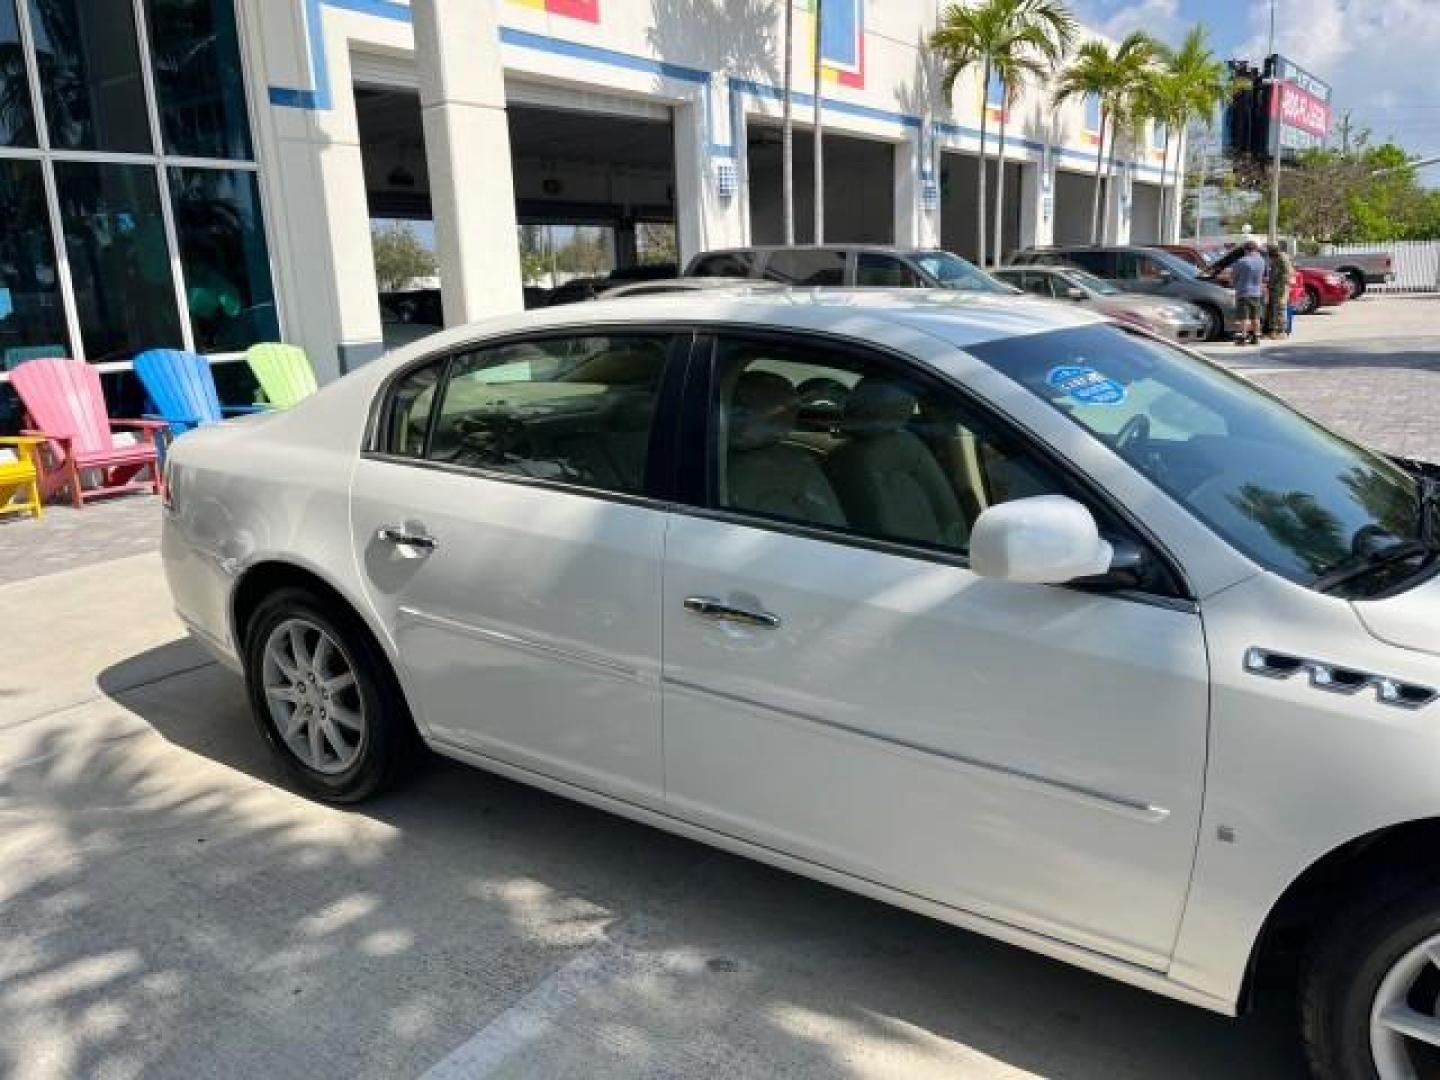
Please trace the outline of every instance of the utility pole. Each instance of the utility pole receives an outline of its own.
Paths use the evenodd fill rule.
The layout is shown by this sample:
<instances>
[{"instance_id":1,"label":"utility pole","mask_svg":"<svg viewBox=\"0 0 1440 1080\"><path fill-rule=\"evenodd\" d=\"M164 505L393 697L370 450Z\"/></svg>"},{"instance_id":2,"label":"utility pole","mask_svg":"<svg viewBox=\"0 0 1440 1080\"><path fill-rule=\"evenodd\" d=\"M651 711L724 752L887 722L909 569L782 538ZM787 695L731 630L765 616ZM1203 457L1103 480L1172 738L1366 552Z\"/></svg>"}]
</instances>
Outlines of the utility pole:
<instances>
[{"instance_id":1,"label":"utility pole","mask_svg":"<svg viewBox=\"0 0 1440 1080\"><path fill-rule=\"evenodd\" d=\"M1271 242L1278 243L1281 154L1281 138L1284 98L1284 84L1279 78L1280 73L1276 45L1276 0L1270 0L1269 31L1269 55L1272 66L1270 74L1270 85L1273 98L1271 112L1274 129L1271 133L1272 146L1271 185L1268 232Z\"/></svg>"},{"instance_id":2,"label":"utility pole","mask_svg":"<svg viewBox=\"0 0 1440 1080\"><path fill-rule=\"evenodd\" d=\"M782 159L783 217L784 243L789 246L795 243L793 157L792 87L793 77L793 0L784 0L783 40L784 57L783 66Z\"/></svg>"},{"instance_id":3,"label":"utility pole","mask_svg":"<svg viewBox=\"0 0 1440 1080\"><path fill-rule=\"evenodd\" d=\"M1349 111L1342 114L1337 124L1339 131L1341 143L1342 156L1348 158L1350 153L1350 142L1351 130L1353 121Z\"/></svg>"},{"instance_id":4,"label":"utility pole","mask_svg":"<svg viewBox=\"0 0 1440 1080\"><path fill-rule=\"evenodd\" d=\"M823 123L821 93L822 83L822 22L823 0L815 0L815 13L813 61L814 135L814 243L818 245L824 243L824 178Z\"/></svg>"}]
</instances>

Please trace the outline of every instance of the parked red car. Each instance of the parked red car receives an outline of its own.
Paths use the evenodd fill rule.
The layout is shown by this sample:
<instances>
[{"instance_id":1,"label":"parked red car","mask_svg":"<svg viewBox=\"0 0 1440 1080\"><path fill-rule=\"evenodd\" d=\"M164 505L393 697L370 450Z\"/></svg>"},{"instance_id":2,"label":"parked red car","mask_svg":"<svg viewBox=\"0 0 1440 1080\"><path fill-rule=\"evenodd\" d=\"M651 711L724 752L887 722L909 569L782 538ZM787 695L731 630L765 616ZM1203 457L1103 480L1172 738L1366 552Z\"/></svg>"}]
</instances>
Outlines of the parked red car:
<instances>
[{"instance_id":1,"label":"parked red car","mask_svg":"<svg viewBox=\"0 0 1440 1080\"><path fill-rule=\"evenodd\" d=\"M1297 266L1297 280L1303 287L1304 297L1295 304L1298 314L1310 314L1321 307L1339 305L1352 298L1352 291L1345 275L1333 270L1306 266Z\"/></svg>"},{"instance_id":2,"label":"parked red car","mask_svg":"<svg viewBox=\"0 0 1440 1080\"><path fill-rule=\"evenodd\" d=\"M1322 307L1338 305L1350 299L1352 295L1345 275L1332 270L1298 264L1296 278L1292 286L1290 302L1298 314L1310 314ZM1228 287L1230 281L1229 266L1244 253L1243 247L1237 246L1217 255L1212 252L1191 245L1157 245L1196 266L1201 275Z\"/></svg>"}]
</instances>

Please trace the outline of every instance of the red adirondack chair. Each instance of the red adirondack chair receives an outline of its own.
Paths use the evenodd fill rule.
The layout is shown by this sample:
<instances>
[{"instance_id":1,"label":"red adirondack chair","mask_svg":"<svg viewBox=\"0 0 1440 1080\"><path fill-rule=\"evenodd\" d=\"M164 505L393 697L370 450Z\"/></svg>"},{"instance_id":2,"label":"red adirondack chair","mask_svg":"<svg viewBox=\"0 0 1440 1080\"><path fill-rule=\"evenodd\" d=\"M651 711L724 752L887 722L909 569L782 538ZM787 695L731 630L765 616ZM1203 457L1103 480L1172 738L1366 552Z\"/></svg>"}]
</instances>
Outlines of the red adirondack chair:
<instances>
[{"instance_id":1,"label":"red adirondack chair","mask_svg":"<svg viewBox=\"0 0 1440 1080\"><path fill-rule=\"evenodd\" d=\"M42 492L47 499L67 486L74 506L80 509L88 499L134 491L160 492L161 479L157 462L157 439L166 429L164 422L108 418L99 373L87 363L71 359L47 358L22 362L11 374L11 383L25 409L30 427L24 432L48 440L42 462ZM117 444L114 433L117 428L137 431L140 440L132 444Z\"/></svg>"}]
</instances>

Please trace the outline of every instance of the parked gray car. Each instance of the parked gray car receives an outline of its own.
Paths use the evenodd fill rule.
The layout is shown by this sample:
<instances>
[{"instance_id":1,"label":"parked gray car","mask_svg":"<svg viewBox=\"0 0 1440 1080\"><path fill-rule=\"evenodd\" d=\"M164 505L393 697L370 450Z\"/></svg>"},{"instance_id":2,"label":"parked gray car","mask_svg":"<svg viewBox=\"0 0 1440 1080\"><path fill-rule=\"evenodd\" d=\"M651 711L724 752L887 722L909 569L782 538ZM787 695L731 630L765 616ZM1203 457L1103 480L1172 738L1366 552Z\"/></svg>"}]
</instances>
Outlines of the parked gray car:
<instances>
[{"instance_id":1,"label":"parked gray car","mask_svg":"<svg viewBox=\"0 0 1440 1080\"><path fill-rule=\"evenodd\" d=\"M1200 310L1188 302L1124 291L1085 271L1074 267L1016 266L1002 268L991 272L1000 280L1033 295L1085 305L1119 321L1138 325L1168 339L1181 342L1196 342L1204 339L1208 322Z\"/></svg>"},{"instance_id":2,"label":"parked gray car","mask_svg":"<svg viewBox=\"0 0 1440 1080\"><path fill-rule=\"evenodd\" d=\"M956 254L936 249L908 249L885 245L829 244L825 245L755 246L704 252L694 257L686 268L685 277L718 277L760 279L796 286L846 286L902 288L932 288L1012 294L1015 290Z\"/></svg>"},{"instance_id":3,"label":"parked gray car","mask_svg":"<svg viewBox=\"0 0 1440 1080\"><path fill-rule=\"evenodd\" d=\"M1130 245L1068 245L1021 250L1012 258L1012 264L1027 266L1074 266L1087 271L1111 285L1127 292L1146 293L1189 302L1202 312L1206 320L1204 339L1216 340L1237 329L1237 315L1233 293L1220 285L1198 278L1195 268L1176 256L1162 250Z\"/></svg>"}]
</instances>

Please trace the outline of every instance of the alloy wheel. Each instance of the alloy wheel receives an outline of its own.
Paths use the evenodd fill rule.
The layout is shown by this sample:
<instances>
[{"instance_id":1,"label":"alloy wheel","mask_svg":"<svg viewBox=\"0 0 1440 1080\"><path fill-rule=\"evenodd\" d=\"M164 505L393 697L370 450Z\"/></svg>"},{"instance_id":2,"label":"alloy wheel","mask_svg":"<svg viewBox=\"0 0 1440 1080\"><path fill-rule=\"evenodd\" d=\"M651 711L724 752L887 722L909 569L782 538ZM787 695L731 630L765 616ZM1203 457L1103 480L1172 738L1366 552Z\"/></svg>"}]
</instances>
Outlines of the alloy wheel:
<instances>
[{"instance_id":1,"label":"alloy wheel","mask_svg":"<svg viewBox=\"0 0 1440 1080\"><path fill-rule=\"evenodd\" d=\"M366 714L350 658L326 630L305 618L293 617L280 622L267 637L263 654L262 677L264 696L275 731L288 751L308 768L327 775L340 774L352 766L360 756L366 737Z\"/></svg>"},{"instance_id":2,"label":"alloy wheel","mask_svg":"<svg viewBox=\"0 0 1440 1080\"><path fill-rule=\"evenodd\" d=\"M1440 1067L1440 935L1434 935L1416 946L1398 960L1382 980L1371 1010L1371 1047L1376 1070L1381 1080L1413 1080L1436 1075Z\"/></svg>"}]
</instances>

